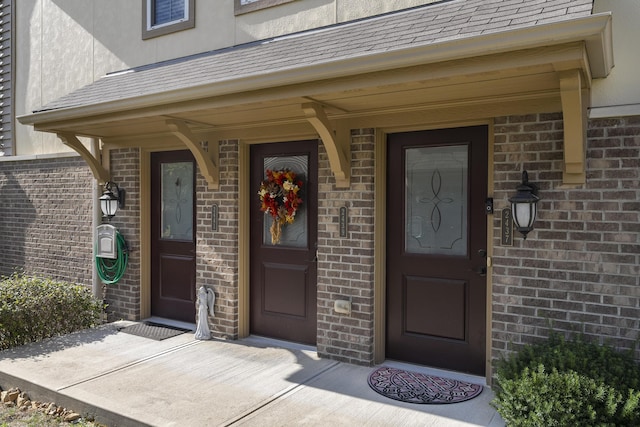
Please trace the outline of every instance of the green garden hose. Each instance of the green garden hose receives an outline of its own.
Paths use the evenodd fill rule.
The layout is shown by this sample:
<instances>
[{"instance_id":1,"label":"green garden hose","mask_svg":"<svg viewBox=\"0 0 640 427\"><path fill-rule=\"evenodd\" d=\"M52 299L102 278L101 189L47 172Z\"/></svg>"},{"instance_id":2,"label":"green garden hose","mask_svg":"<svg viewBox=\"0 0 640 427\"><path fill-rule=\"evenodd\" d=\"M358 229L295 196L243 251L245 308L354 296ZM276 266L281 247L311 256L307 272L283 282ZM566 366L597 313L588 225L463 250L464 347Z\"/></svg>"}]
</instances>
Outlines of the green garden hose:
<instances>
[{"instance_id":1,"label":"green garden hose","mask_svg":"<svg viewBox=\"0 0 640 427\"><path fill-rule=\"evenodd\" d=\"M117 255L116 259L103 258L96 256L95 259L97 271L98 275L103 283L108 284L115 284L121 279L126 269L128 260L128 248L125 240L120 233L116 231L117 245Z\"/></svg>"}]
</instances>

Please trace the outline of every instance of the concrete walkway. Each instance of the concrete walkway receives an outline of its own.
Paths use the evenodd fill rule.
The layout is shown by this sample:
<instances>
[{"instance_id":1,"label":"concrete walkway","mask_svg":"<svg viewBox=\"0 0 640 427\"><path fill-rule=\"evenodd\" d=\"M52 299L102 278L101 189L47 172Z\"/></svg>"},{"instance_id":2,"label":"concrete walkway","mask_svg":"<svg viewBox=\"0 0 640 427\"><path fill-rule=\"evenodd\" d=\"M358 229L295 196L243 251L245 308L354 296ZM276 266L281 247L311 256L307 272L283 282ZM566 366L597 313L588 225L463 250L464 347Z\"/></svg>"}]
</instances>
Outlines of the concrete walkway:
<instances>
[{"instance_id":1,"label":"concrete walkway","mask_svg":"<svg viewBox=\"0 0 640 427\"><path fill-rule=\"evenodd\" d=\"M494 396L486 386L481 395L467 402L444 405L426 405L406 404L383 397L369 388L367 378L373 369L318 358L314 348L253 337L237 341L196 341L192 332L157 341L117 331L132 322L116 322L100 327L0 352L0 386L7 388L17 386L36 400L50 401L85 414L93 414L97 420L111 426L299 426L505 426L499 416L489 403ZM414 371L435 373L412 365Z\"/></svg>"}]
</instances>

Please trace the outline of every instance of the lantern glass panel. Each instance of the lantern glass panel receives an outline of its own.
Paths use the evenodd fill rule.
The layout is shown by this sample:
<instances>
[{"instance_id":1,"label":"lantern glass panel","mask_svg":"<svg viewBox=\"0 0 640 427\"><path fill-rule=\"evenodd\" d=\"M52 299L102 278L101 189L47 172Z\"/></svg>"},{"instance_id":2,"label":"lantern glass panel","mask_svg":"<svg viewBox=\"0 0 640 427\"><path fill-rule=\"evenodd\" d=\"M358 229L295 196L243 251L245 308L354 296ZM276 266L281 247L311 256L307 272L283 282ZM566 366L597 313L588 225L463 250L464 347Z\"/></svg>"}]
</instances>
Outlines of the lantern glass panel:
<instances>
[{"instance_id":1,"label":"lantern glass panel","mask_svg":"<svg viewBox=\"0 0 640 427\"><path fill-rule=\"evenodd\" d=\"M528 203L513 203L513 216L516 222L519 227L529 227L532 222L533 213L531 207L536 206Z\"/></svg>"},{"instance_id":2,"label":"lantern glass panel","mask_svg":"<svg viewBox=\"0 0 640 427\"><path fill-rule=\"evenodd\" d=\"M113 217L117 211L118 207L118 200L109 196L110 195L105 195L100 198L100 202L101 210L104 215L109 217Z\"/></svg>"}]
</instances>

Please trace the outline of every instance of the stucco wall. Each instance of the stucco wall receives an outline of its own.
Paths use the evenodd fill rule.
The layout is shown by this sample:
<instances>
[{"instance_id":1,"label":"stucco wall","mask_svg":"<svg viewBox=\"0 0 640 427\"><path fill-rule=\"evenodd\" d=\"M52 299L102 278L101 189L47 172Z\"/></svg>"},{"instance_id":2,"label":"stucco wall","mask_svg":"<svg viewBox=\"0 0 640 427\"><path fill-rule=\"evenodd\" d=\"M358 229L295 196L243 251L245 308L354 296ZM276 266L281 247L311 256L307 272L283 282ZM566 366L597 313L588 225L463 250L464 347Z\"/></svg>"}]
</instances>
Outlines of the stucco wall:
<instances>
[{"instance_id":1,"label":"stucco wall","mask_svg":"<svg viewBox=\"0 0 640 427\"><path fill-rule=\"evenodd\" d=\"M638 71L640 64L637 42L640 38L640 2L635 0L595 0L593 13L612 11L613 29L614 68L607 78L594 80L592 90L591 117L595 118L604 117L614 117L624 115L640 115L640 82L638 78Z\"/></svg>"}]
</instances>

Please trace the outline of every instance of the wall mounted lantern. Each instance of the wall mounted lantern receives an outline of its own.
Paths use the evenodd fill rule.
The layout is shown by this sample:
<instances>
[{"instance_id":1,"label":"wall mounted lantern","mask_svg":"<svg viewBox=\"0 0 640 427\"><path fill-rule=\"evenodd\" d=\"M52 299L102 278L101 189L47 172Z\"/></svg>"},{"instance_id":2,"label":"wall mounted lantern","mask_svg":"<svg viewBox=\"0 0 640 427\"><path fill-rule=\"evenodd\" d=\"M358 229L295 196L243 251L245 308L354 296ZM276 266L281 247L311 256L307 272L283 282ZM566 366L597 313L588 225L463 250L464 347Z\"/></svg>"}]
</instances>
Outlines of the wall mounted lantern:
<instances>
[{"instance_id":1,"label":"wall mounted lantern","mask_svg":"<svg viewBox=\"0 0 640 427\"><path fill-rule=\"evenodd\" d=\"M537 196L538 190L537 186L528 182L528 175L527 171L522 171L522 183L516 187L517 192L515 196L508 198L512 206L512 215L517 229L522 235L525 240L527 236L527 233L534 229L533 225L535 221L537 213L537 204L539 197Z\"/></svg>"},{"instance_id":2,"label":"wall mounted lantern","mask_svg":"<svg viewBox=\"0 0 640 427\"><path fill-rule=\"evenodd\" d=\"M99 198L101 211L102 211L103 215L110 219L114 216L119 208L124 208L125 191L119 188L116 183L110 182L106 182L104 186L104 190L103 195ZM115 195L114 192L114 188L115 190Z\"/></svg>"}]
</instances>

